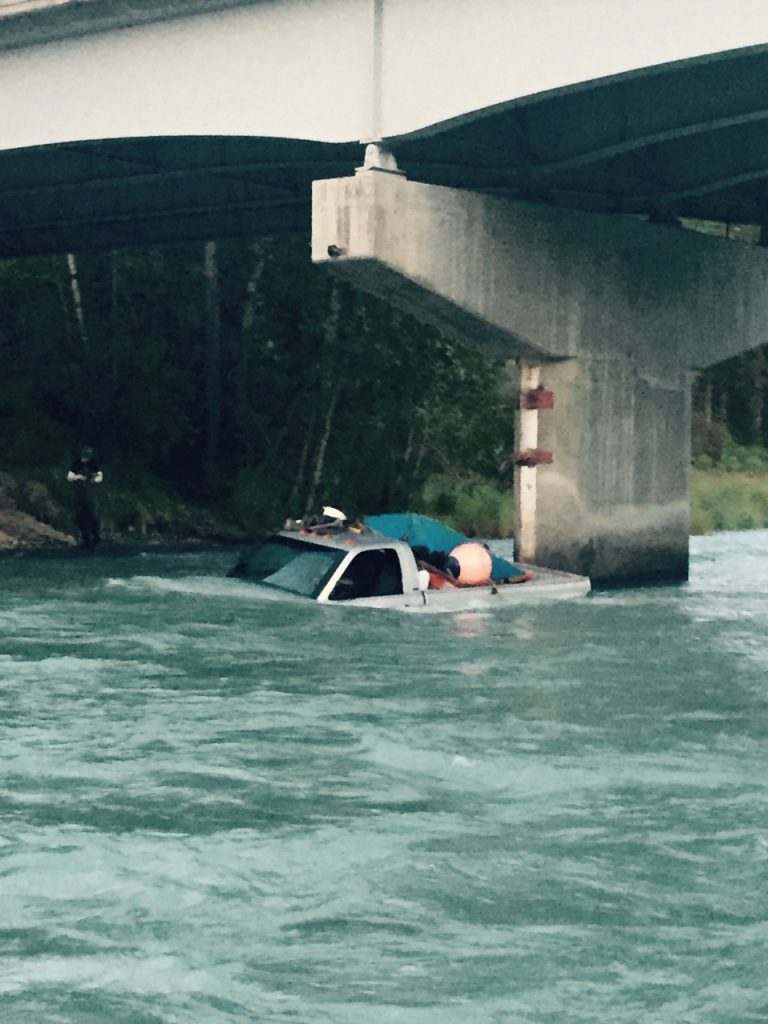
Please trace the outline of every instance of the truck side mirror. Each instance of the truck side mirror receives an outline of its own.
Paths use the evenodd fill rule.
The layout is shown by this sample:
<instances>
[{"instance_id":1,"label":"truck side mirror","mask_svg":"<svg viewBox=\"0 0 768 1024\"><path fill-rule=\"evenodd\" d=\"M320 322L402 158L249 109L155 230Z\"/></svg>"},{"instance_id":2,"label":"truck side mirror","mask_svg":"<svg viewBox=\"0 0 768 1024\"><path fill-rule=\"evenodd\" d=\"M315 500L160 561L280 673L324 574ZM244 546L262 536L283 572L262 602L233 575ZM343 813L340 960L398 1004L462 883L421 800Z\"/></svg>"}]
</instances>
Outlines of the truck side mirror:
<instances>
[{"instance_id":1,"label":"truck side mirror","mask_svg":"<svg viewBox=\"0 0 768 1024\"><path fill-rule=\"evenodd\" d=\"M429 587L430 577L427 569L422 568L418 570L418 584L419 590L423 593L427 591Z\"/></svg>"}]
</instances>

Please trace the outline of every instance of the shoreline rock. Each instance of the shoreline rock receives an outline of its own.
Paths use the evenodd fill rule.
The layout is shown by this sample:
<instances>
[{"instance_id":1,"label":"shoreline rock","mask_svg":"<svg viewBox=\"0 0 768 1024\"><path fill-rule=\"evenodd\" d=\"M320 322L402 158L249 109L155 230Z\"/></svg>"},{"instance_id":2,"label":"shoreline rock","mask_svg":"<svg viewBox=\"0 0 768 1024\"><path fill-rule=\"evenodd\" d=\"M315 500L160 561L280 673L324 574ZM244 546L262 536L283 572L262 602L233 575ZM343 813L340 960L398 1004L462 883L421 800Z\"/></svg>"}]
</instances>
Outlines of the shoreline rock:
<instances>
[{"instance_id":1,"label":"shoreline rock","mask_svg":"<svg viewBox=\"0 0 768 1024\"><path fill-rule=\"evenodd\" d=\"M0 477L0 550L12 550L43 547L71 547L76 544L73 536L57 529L29 514L18 509L15 498L17 491L16 482L8 474L2 473Z\"/></svg>"},{"instance_id":2,"label":"shoreline rock","mask_svg":"<svg viewBox=\"0 0 768 1024\"><path fill-rule=\"evenodd\" d=\"M32 549L42 547L54 547L67 548L75 546L75 538L59 531L25 513L16 510L0 509L0 550Z\"/></svg>"}]
</instances>

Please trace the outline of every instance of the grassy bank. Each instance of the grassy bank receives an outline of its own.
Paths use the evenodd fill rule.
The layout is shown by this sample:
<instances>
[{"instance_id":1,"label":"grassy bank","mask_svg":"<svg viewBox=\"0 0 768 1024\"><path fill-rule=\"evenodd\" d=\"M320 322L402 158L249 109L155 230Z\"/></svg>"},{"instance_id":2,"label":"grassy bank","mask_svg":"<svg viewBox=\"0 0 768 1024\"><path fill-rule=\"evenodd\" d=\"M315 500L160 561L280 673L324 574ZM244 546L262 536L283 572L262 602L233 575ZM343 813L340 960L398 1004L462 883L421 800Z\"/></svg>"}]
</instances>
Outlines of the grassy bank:
<instances>
[{"instance_id":1,"label":"grassy bank","mask_svg":"<svg viewBox=\"0 0 768 1024\"><path fill-rule=\"evenodd\" d=\"M722 461L701 460L691 471L691 534L704 534L725 530L740 530L768 528L768 453L761 449L743 449L735 454L733 445ZM487 481L477 480L452 481L436 477L429 480L413 509L440 519L468 536L493 537L510 537L514 530L514 496L510 488L502 489Z\"/></svg>"},{"instance_id":2,"label":"grassy bank","mask_svg":"<svg viewBox=\"0 0 768 1024\"><path fill-rule=\"evenodd\" d=\"M768 528L768 472L729 470L719 467L709 469L693 469L691 483L691 534L703 534L724 530L740 530L760 528Z\"/></svg>"},{"instance_id":3,"label":"grassy bank","mask_svg":"<svg viewBox=\"0 0 768 1024\"><path fill-rule=\"evenodd\" d=\"M447 525L470 537L489 537L506 538L513 536L515 521L515 501L511 486L501 487L494 482L475 476L458 479L450 476L436 475L429 478L418 495L414 496L412 510L439 519Z\"/></svg>"},{"instance_id":4,"label":"grassy bank","mask_svg":"<svg viewBox=\"0 0 768 1024\"><path fill-rule=\"evenodd\" d=\"M731 462L729 468L721 463L693 468L691 479L691 511L690 528L692 534L706 534L718 531L768 528L768 467L744 469ZM510 537L514 529L514 497L510 489L505 491L488 482L477 481L451 482L434 477L425 487L417 510L438 518L469 536L492 537Z\"/></svg>"},{"instance_id":5,"label":"grassy bank","mask_svg":"<svg viewBox=\"0 0 768 1024\"><path fill-rule=\"evenodd\" d=\"M739 445L725 434L720 457L716 460L705 454L698 455L694 461L691 478L691 534L702 534L725 530L742 530L768 527L768 450L758 446Z\"/></svg>"}]
</instances>

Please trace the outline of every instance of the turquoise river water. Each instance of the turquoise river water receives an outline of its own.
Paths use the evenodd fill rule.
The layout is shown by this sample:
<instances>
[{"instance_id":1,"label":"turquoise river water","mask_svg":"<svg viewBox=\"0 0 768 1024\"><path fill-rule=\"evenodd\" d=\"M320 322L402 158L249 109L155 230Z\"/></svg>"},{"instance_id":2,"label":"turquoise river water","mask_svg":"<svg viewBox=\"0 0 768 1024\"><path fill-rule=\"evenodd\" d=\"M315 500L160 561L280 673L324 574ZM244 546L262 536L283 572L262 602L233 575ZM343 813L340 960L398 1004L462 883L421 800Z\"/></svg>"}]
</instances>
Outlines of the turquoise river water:
<instances>
[{"instance_id":1,"label":"turquoise river water","mask_svg":"<svg viewBox=\"0 0 768 1024\"><path fill-rule=\"evenodd\" d=\"M685 585L598 593L572 602L491 613L428 616L268 599L247 582L222 578L234 555L225 552L84 559L4 558L0 563L0 1020L4 1024L241 1024L747 1024L768 1019L768 531L693 539L691 581Z\"/></svg>"}]
</instances>

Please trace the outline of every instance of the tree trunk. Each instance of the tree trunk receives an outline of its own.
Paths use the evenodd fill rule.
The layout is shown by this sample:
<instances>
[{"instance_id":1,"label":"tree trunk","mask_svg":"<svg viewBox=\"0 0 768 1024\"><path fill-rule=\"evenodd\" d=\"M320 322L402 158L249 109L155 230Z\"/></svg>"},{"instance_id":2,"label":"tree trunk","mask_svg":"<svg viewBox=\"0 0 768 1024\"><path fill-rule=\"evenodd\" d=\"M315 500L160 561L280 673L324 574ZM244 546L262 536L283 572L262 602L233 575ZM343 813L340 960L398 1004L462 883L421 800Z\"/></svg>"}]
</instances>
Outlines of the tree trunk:
<instances>
[{"instance_id":1,"label":"tree trunk","mask_svg":"<svg viewBox=\"0 0 768 1024\"><path fill-rule=\"evenodd\" d=\"M122 326L119 305L119 275L118 254L116 250L112 250L110 255L111 259L110 331L109 345L111 386L113 397L117 392L119 381L120 355L121 346L118 339L122 336Z\"/></svg>"},{"instance_id":2,"label":"tree trunk","mask_svg":"<svg viewBox=\"0 0 768 1024\"><path fill-rule=\"evenodd\" d=\"M282 452L287 438L296 428L301 408L307 401L308 397L306 392L298 389L294 394L289 405L282 410L280 426L269 443L268 450L264 456L263 465L268 473L278 472L285 467ZM299 469L294 479L303 475L308 455L308 444L305 442L300 460ZM291 492L292 500L296 499L298 492L295 482ZM307 432L307 438L311 437L311 432Z\"/></svg>"},{"instance_id":3,"label":"tree trunk","mask_svg":"<svg viewBox=\"0 0 768 1024\"><path fill-rule=\"evenodd\" d=\"M711 376L707 374L704 387L703 406L703 413L706 425L712 427L713 419L713 386Z\"/></svg>"},{"instance_id":4,"label":"tree trunk","mask_svg":"<svg viewBox=\"0 0 768 1024\"><path fill-rule=\"evenodd\" d=\"M215 490L220 481L219 467L221 420L221 329L219 287L219 273L216 242L208 241L204 249L205 306L206 321L204 366L205 370L206 438L204 461L204 470L208 485Z\"/></svg>"},{"instance_id":5,"label":"tree trunk","mask_svg":"<svg viewBox=\"0 0 768 1024\"><path fill-rule=\"evenodd\" d=\"M69 252L66 256L75 320L82 347L84 353L88 354L89 344L88 334L86 328L76 255Z\"/></svg>"},{"instance_id":6,"label":"tree trunk","mask_svg":"<svg viewBox=\"0 0 768 1024\"><path fill-rule=\"evenodd\" d=\"M264 248L261 242L253 241L250 251L253 257L253 262L251 275L246 285L246 294L241 322L241 330L243 338L248 338L252 336L257 310L262 301L258 291L266 260Z\"/></svg>"},{"instance_id":7,"label":"tree trunk","mask_svg":"<svg viewBox=\"0 0 768 1024\"><path fill-rule=\"evenodd\" d=\"M298 508L300 495L303 488L306 469L314 428L315 417L313 416L310 421L302 448L289 499L289 512L292 516Z\"/></svg>"},{"instance_id":8,"label":"tree trunk","mask_svg":"<svg viewBox=\"0 0 768 1024\"><path fill-rule=\"evenodd\" d=\"M403 494L406 474L414 452L416 432L416 417L413 416L410 423L406 445L398 466L396 464L392 473L393 481L390 493L390 497L399 501L401 497L407 497Z\"/></svg>"},{"instance_id":9,"label":"tree trunk","mask_svg":"<svg viewBox=\"0 0 768 1024\"><path fill-rule=\"evenodd\" d=\"M322 429L315 453L314 466L311 482L303 515L311 514L317 491L322 479L326 453L332 430L333 421L337 404L339 390L337 385L334 390L327 406Z\"/></svg>"},{"instance_id":10,"label":"tree trunk","mask_svg":"<svg viewBox=\"0 0 768 1024\"><path fill-rule=\"evenodd\" d=\"M759 348L747 354L747 358L749 362L749 379L752 387L747 388L746 400L748 404L750 423L750 435L749 440L751 444L758 445L762 443L763 431L763 393L766 377L766 362L765 355L762 349Z\"/></svg>"},{"instance_id":11,"label":"tree trunk","mask_svg":"<svg viewBox=\"0 0 768 1024\"><path fill-rule=\"evenodd\" d=\"M250 392L250 370L253 353L258 312L262 304L262 297L259 290L266 261L264 246L260 241L254 241L250 249L253 259L251 274L247 282L240 329L240 342L235 369L235 378L233 382L233 426L238 436L242 438L246 456L249 460L253 458L255 443L253 418L251 414L252 396Z\"/></svg>"},{"instance_id":12,"label":"tree trunk","mask_svg":"<svg viewBox=\"0 0 768 1024\"><path fill-rule=\"evenodd\" d=\"M332 279L328 308L323 324L322 376L320 393L325 396L325 414L323 418L323 424L315 452L313 470L305 506L304 515L310 514L322 478L328 444L331 434L340 386L335 356L338 346L338 332L340 316L341 298L338 282Z\"/></svg>"},{"instance_id":13,"label":"tree trunk","mask_svg":"<svg viewBox=\"0 0 768 1024\"><path fill-rule=\"evenodd\" d=\"M421 442L418 451L412 473L414 478L418 478L421 471L421 467L427 452L429 441L429 420L425 415L425 420Z\"/></svg>"}]
</instances>

